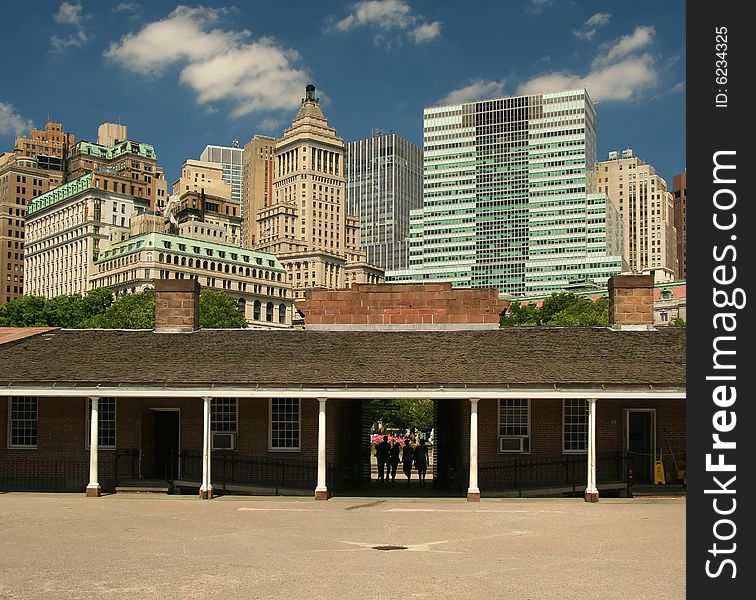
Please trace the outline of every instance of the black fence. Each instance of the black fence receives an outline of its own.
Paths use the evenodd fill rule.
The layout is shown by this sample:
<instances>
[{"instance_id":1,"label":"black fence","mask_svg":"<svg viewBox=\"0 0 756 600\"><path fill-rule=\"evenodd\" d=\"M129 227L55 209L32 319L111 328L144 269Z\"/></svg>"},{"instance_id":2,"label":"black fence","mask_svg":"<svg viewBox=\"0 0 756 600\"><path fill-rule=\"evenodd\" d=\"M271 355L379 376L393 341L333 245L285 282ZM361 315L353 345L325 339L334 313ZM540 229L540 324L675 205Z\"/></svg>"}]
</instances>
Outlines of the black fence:
<instances>
[{"instance_id":1,"label":"black fence","mask_svg":"<svg viewBox=\"0 0 756 600\"><path fill-rule=\"evenodd\" d=\"M66 459L54 460L12 459L3 458L0 462L0 491L78 492L84 492L89 481L89 459ZM112 464L101 461L98 469L100 484L102 491L112 491L115 487L115 480L112 469Z\"/></svg>"},{"instance_id":2,"label":"black fence","mask_svg":"<svg viewBox=\"0 0 756 600\"><path fill-rule=\"evenodd\" d=\"M317 483L317 462L283 458L247 456L232 452L214 451L211 455L211 477L214 490L221 491L227 487L239 486L267 488L277 494L290 490L314 490ZM202 481L202 454L182 451L178 456L178 471L177 478L183 481ZM339 468L329 465L326 472L326 484L330 492L339 491L353 484L359 473L359 465Z\"/></svg>"},{"instance_id":3,"label":"black fence","mask_svg":"<svg viewBox=\"0 0 756 600\"><path fill-rule=\"evenodd\" d=\"M519 496L525 490L550 489L559 489L572 488L572 491L583 491L587 480L587 455L561 455L543 458L522 458L480 462L478 466L478 484L481 492L517 492ZM628 469L631 463L622 452L598 454L596 460L597 483L622 483L628 486ZM466 492L469 482L469 469L450 468L449 473L449 481L452 489L460 493Z\"/></svg>"}]
</instances>

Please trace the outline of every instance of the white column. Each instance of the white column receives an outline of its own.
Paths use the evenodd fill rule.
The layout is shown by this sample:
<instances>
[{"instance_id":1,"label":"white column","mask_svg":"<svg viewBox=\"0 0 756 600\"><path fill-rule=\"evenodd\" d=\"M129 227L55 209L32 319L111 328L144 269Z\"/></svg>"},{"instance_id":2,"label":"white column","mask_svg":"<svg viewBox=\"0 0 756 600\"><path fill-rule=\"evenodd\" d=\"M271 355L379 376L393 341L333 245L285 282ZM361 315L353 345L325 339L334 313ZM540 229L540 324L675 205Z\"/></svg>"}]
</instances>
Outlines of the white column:
<instances>
[{"instance_id":1,"label":"white column","mask_svg":"<svg viewBox=\"0 0 756 600\"><path fill-rule=\"evenodd\" d=\"M211 466L211 397L203 397L203 439L202 462L202 481L200 489L200 499L212 499Z\"/></svg>"},{"instance_id":2,"label":"white column","mask_svg":"<svg viewBox=\"0 0 756 600\"><path fill-rule=\"evenodd\" d=\"M328 496L328 492L326 484L326 398L318 398L319 405L318 424L318 455L317 478L317 485L315 489L315 500L327 500Z\"/></svg>"},{"instance_id":3,"label":"white column","mask_svg":"<svg viewBox=\"0 0 756 600\"><path fill-rule=\"evenodd\" d=\"M101 490L99 482L98 467L98 454L99 448L98 444L99 436L99 428L98 409L99 399L96 397L90 398L91 403L90 426L90 465L89 482L86 488L86 495L89 497L99 497Z\"/></svg>"},{"instance_id":4,"label":"white column","mask_svg":"<svg viewBox=\"0 0 756 600\"><path fill-rule=\"evenodd\" d=\"M596 398L587 398L588 408L588 430L587 453L587 484L584 498L586 502L598 502L599 494L596 485Z\"/></svg>"},{"instance_id":5,"label":"white column","mask_svg":"<svg viewBox=\"0 0 756 600\"><path fill-rule=\"evenodd\" d=\"M468 501L480 501L480 491L478 485L478 399L470 398L470 437L469 486L467 496Z\"/></svg>"}]
</instances>

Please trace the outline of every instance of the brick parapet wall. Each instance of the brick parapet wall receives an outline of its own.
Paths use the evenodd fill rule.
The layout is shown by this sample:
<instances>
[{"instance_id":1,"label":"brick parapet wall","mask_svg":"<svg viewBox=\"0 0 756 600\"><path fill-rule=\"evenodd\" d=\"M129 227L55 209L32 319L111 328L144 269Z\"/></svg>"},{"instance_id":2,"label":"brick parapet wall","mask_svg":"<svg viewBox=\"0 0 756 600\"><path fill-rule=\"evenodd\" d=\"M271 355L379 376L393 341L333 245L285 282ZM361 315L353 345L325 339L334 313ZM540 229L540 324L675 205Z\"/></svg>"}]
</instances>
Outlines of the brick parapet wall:
<instances>
[{"instance_id":1,"label":"brick parapet wall","mask_svg":"<svg viewBox=\"0 0 756 600\"><path fill-rule=\"evenodd\" d=\"M305 325L382 325L485 324L498 325L501 313L507 306L507 302L499 300L497 289L453 289L451 284L354 284L350 290L331 291L309 290L304 301L297 303L297 308L305 315Z\"/></svg>"}]
</instances>

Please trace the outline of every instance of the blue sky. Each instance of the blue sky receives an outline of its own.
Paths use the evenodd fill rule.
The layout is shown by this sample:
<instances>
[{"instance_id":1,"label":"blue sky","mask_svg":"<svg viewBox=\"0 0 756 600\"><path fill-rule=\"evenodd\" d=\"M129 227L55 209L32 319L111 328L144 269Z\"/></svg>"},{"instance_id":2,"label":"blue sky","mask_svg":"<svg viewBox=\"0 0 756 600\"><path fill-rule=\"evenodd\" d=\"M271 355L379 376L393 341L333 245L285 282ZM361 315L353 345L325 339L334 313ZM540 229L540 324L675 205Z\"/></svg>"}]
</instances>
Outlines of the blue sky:
<instances>
[{"instance_id":1,"label":"blue sky","mask_svg":"<svg viewBox=\"0 0 756 600\"><path fill-rule=\"evenodd\" d=\"M586 86L598 105L598 157L603 160L609 150L631 148L669 182L685 166L685 5L684 0L617 2L541 0L458 1L434 0L371 0L359 2L265 1L186 3L151 1L58 0L7 4L3 8L4 84L0 91L0 150L12 150L16 134L44 126L49 116L79 139L95 140L98 123L109 121L128 125L130 138L153 144L169 181L178 176L183 159L197 158L206 144L228 145L235 136L243 146L255 133L280 136L295 114L307 82L315 84L326 116L346 142L370 136L372 127L394 132L422 145L422 107L449 100L458 101Z\"/></svg>"}]
</instances>

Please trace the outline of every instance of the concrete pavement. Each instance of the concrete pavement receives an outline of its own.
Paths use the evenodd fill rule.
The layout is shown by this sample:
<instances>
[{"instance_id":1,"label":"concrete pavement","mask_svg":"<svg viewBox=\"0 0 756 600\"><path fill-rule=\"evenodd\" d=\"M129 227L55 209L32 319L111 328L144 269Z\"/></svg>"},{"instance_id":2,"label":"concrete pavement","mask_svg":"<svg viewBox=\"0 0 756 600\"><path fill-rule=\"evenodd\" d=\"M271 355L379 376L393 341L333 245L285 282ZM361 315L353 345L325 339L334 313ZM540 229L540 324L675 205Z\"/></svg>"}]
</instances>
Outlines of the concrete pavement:
<instances>
[{"instance_id":1,"label":"concrete pavement","mask_svg":"<svg viewBox=\"0 0 756 600\"><path fill-rule=\"evenodd\" d=\"M685 500L680 498L638 499L606 499L594 505L575 499L504 500L487 498L476 504L457 499L422 499L334 498L325 503L306 498L257 498L228 496L205 502L189 496L119 494L95 499L66 494L0 493L0 598L21 599L96 598L100 599L205 598L286 599L390 599L499 598L582 600L684 599L685 595ZM377 550L375 546L401 546L407 549Z\"/></svg>"}]
</instances>

